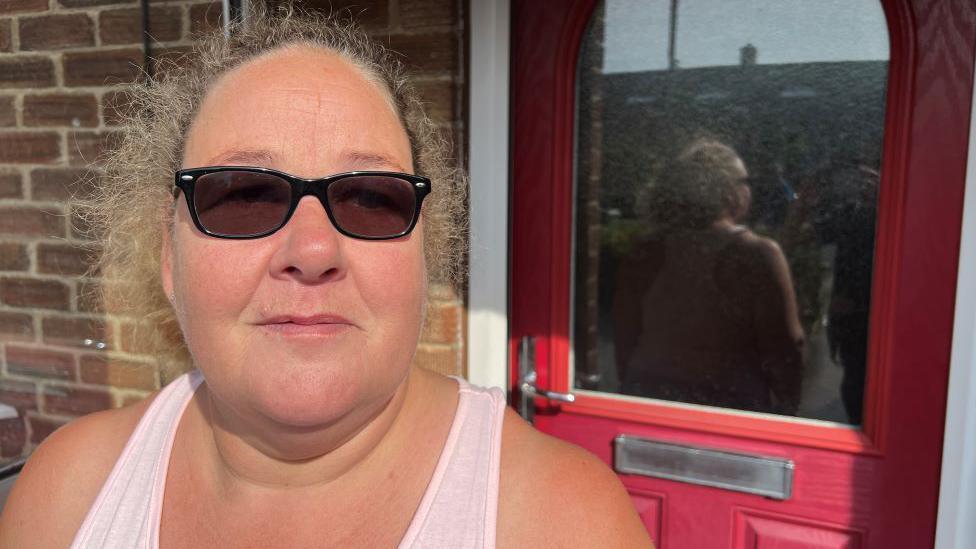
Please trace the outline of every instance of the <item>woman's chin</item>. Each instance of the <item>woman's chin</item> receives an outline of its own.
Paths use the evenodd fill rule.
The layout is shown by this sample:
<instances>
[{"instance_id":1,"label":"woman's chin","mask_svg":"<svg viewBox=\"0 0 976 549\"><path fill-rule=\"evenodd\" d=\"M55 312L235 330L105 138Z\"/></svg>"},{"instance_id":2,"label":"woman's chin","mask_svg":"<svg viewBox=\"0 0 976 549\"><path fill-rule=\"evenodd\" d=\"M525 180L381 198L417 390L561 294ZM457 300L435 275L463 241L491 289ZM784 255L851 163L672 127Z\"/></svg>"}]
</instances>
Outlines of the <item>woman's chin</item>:
<instances>
[{"instance_id":1,"label":"woman's chin","mask_svg":"<svg viewBox=\"0 0 976 549\"><path fill-rule=\"evenodd\" d=\"M282 427L307 428L322 428L334 423L365 405L366 395L362 395L362 381L343 374L315 376L306 371L306 375L280 379L267 379L263 384L252 388L257 393L253 395L258 412Z\"/></svg>"},{"instance_id":2,"label":"woman's chin","mask_svg":"<svg viewBox=\"0 0 976 549\"><path fill-rule=\"evenodd\" d=\"M297 432L326 429L340 422L367 421L386 405L396 392L399 384L393 382L394 376L388 375L380 379L369 379L363 370L356 368L346 368L336 371L321 367L316 370L309 369L288 376L286 372L268 373L263 382L250 385L249 390L252 410L275 424L278 429Z\"/></svg>"}]
</instances>

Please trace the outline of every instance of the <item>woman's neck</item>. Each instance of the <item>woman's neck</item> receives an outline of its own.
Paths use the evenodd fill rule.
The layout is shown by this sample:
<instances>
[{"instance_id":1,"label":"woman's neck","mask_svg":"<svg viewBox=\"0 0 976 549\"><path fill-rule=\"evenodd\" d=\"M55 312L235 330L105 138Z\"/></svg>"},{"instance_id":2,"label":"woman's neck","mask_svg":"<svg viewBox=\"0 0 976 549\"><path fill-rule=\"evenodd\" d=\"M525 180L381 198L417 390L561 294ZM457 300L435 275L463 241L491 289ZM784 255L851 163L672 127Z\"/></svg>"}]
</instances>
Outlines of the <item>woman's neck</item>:
<instances>
[{"instance_id":1,"label":"woman's neck","mask_svg":"<svg viewBox=\"0 0 976 549\"><path fill-rule=\"evenodd\" d=\"M737 225L735 219L730 215L726 214L721 217L715 221L711 223L711 228L716 229L725 230L729 230L734 229Z\"/></svg>"},{"instance_id":2,"label":"woman's neck","mask_svg":"<svg viewBox=\"0 0 976 549\"><path fill-rule=\"evenodd\" d=\"M376 403L367 408L353 411L326 426L294 428L275 424L265 418L250 421L223 404L204 388L199 397L200 427L204 432L194 440L205 441L210 456L212 479L219 490L230 494L242 490L277 491L330 486L343 479L349 479L380 470L395 462L394 448L402 447L397 441L404 438L403 428L413 423L410 418L416 414L416 386L424 381L412 371L387 401Z\"/></svg>"}]
</instances>

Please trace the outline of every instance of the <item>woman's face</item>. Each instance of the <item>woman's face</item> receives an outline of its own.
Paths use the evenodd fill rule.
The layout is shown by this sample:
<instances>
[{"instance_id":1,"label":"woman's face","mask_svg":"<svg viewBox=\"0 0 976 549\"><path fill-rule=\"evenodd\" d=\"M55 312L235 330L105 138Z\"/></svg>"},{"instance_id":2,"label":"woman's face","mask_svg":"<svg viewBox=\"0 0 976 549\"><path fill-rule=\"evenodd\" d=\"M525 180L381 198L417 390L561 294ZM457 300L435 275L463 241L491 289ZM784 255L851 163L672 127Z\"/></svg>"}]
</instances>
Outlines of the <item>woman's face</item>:
<instances>
[{"instance_id":1,"label":"woman's face","mask_svg":"<svg viewBox=\"0 0 976 549\"><path fill-rule=\"evenodd\" d=\"M406 378L421 328L426 292L422 222L406 237L385 241L364 241L338 234L316 197L304 196L290 221L274 235L251 240L216 239L202 234L193 226L182 193L176 208L172 238L163 243L163 288L174 297L174 306L191 355L207 379L209 392L239 414L263 417L287 426L319 426L338 420L353 411L381 407ZM222 77L207 95L188 135L183 166L246 165L268 167L309 179L353 170L413 171L409 140L387 96L349 63L329 53L305 47L291 47L255 59Z\"/></svg>"}]
</instances>

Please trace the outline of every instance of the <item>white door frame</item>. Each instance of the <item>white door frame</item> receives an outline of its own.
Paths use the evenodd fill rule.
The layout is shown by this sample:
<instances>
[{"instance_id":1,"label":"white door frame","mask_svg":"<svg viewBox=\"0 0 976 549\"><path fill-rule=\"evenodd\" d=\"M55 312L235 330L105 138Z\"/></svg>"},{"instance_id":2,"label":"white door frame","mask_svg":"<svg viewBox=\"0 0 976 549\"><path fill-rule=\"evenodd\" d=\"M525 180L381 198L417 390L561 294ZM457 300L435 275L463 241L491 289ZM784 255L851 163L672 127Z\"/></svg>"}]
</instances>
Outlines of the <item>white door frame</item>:
<instances>
[{"instance_id":1,"label":"white door frame","mask_svg":"<svg viewBox=\"0 0 976 549\"><path fill-rule=\"evenodd\" d=\"M510 135L509 128L510 0L475 0L470 3L470 55L468 112L470 197L470 246L467 349L468 380L478 385L508 387L509 283L509 219Z\"/></svg>"},{"instance_id":2,"label":"white door frame","mask_svg":"<svg viewBox=\"0 0 976 549\"><path fill-rule=\"evenodd\" d=\"M936 540L935 549L968 549L976 546L976 439L976 77L974 77L973 100L970 122L969 145L955 310L947 402Z\"/></svg>"}]
</instances>

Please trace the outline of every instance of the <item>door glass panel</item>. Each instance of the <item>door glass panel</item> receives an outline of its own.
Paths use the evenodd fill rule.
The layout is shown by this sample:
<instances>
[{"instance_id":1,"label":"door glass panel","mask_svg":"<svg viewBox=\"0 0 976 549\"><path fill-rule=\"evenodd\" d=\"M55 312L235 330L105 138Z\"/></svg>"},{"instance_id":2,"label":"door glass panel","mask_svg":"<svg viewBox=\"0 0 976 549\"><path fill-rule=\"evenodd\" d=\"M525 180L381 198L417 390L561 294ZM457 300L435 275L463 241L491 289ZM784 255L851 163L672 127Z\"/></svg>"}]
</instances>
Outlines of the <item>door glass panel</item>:
<instances>
[{"instance_id":1,"label":"door glass panel","mask_svg":"<svg viewBox=\"0 0 976 549\"><path fill-rule=\"evenodd\" d=\"M573 343L574 388L856 424L861 422L865 379L871 280L888 65L888 35L881 4L873 0L848 0L753 2L742 0L607 0L598 5L584 35L578 63L575 165Z\"/></svg>"}]
</instances>

